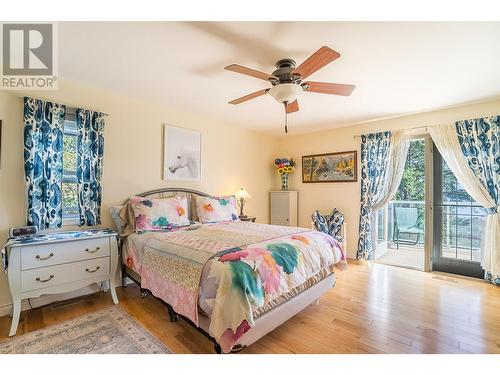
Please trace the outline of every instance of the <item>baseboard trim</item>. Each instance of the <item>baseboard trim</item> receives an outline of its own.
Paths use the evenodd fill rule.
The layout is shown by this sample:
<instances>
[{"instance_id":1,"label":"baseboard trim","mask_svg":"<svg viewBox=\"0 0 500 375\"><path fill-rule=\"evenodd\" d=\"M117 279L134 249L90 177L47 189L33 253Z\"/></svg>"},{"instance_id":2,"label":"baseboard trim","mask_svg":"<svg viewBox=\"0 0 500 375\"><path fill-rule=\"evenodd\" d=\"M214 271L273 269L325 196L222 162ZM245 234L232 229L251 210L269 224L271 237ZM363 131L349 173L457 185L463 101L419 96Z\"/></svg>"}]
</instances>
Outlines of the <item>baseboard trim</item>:
<instances>
[{"instance_id":1,"label":"baseboard trim","mask_svg":"<svg viewBox=\"0 0 500 375\"><path fill-rule=\"evenodd\" d=\"M12 308L12 304L6 304L0 306L0 317L6 316L11 314ZM27 301L23 299L21 307L22 311L26 310L30 308Z\"/></svg>"},{"instance_id":2,"label":"baseboard trim","mask_svg":"<svg viewBox=\"0 0 500 375\"><path fill-rule=\"evenodd\" d=\"M86 295L98 292L107 289L101 287L97 284L92 284L83 288L73 291L66 293L59 294L45 295L35 298L31 298L29 303L27 299L23 299L21 306L22 311L28 310L32 308L36 308L47 305L54 302L62 301ZM10 315L12 308L12 303L8 304L2 305L0 307L0 317Z\"/></svg>"},{"instance_id":3,"label":"baseboard trim","mask_svg":"<svg viewBox=\"0 0 500 375\"><path fill-rule=\"evenodd\" d=\"M47 305L54 302L58 302L91 294L101 291L109 291L109 281L105 281L101 283L94 283L82 288L70 292L58 294L49 294L34 298L30 298L30 301L23 299L21 305L21 310L23 311ZM11 315L12 303L0 305L0 317ZM115 278L115 286L122 286L121 271L119 266ZM127 285L134 282L127 278Z\"/></svg>"},{"instance_id":4,"label":"baseboard trim","mask_svg":"<svg viewBox=\"0 0 500 375\"><path fill-rule=\"evenodd\" d=\"M50 303L62 301L87 295L102 291L108 291L109 289L108 282L103 282L103 285L97 284L91 284L83 288L66 293L59 294L43 295L39 297L30 299L31 306L27 299L22 300L21 307L22 311L28 310L32 308L36 308L50 304ZM0 317L6 316L10 315L12 308L12 303L0 305ZM117 286L122 286L121 272L115 277L115 282ZM127 277L126 278L126 285L134 284L134 281Z\"/></svg>"}]
</instances>

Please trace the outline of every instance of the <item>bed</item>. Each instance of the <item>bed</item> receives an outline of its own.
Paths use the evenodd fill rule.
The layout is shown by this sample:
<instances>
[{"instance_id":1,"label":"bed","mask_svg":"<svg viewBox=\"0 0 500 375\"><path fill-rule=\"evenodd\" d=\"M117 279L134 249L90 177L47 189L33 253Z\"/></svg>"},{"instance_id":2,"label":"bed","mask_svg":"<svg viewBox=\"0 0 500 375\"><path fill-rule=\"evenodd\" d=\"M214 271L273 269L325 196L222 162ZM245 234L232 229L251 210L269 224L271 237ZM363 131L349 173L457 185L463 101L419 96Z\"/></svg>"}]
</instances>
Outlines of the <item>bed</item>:
<instances>
[{"instance_id":1,"label":"bed","mask_svg":"<svg viewBox=\"0 0 500 375\"><path fill-rule=\"evenodd\" d=\"M182 196L187 198L188 214L193 224L171 231L133 233L122 239L121 247L123 287L128 277L167 305L171 320L176 321L180 315L197 328L214 342L214 348L217 353L226 353L250 345L320 298L327 291L335 285L335 269L344 269L346 265L344 252L340 245L329 235L306 228L286 227L234 220L226 222L203 224L198 223L195 202L196 197L213 197L200 191L178 188L167 188L138 194L139 197L162 198Z\"/></svg>"}]
</instances>

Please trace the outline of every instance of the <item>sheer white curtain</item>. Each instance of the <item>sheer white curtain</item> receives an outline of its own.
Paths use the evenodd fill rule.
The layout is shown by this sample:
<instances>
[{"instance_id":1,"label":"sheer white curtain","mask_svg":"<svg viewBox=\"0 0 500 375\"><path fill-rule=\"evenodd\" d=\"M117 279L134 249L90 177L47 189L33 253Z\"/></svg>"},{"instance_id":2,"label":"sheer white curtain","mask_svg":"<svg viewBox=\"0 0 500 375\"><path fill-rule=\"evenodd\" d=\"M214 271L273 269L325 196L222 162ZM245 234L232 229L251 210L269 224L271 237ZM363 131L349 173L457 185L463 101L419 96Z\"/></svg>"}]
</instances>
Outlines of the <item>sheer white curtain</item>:
<instances>
[{"instance_id":1,"label":"sheer white curtain","mask_svg":"<svg viewBox=\"0 0 500 375\"><path fill-rule=\"evenodd\" d=\"M393 131L391 141L388 164L387 169L386 182L383 188L377 196L372 207L371 218L371 222L375 223L376 212L385 206L396 194L400 184L403 174L409 147L409 138L404 131ZM377 244L377 230L374 228L371 233L374 252L376 252Z\"/></svg>"},{"instance_id":2,"label":"sheer white curtain","mask_svg":"<svg viewBox=\"0 0 500 375\"><path fill-rule=\"evenodd\" d=\"M476 176L469 166L460 146L457 135L456 124L448 124L427 128L441 155L459 182L472 198L485 208L489 209L497 207L494 199ZM485 270L490 272L494 275L500 275L500 212L488 214L487 218L485 234L485 240L482 253L482 260L481 265Z\"/></svg>"}]
</instances>

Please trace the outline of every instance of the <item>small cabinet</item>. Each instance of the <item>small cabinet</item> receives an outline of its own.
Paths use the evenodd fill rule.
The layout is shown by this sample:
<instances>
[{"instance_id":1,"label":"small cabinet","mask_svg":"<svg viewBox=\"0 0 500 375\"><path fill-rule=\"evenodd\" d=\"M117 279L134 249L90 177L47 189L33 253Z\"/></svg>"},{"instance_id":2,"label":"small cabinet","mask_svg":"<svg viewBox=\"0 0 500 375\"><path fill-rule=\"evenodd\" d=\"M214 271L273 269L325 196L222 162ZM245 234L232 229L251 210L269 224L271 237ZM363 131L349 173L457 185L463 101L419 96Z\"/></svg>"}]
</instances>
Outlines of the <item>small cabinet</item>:
<instances>
[{"instance_id":1,"label":"small cabinet","mask_svg":"<svg viewBox=\"0 0 500 375\"><path fill-rule=\"evenodd\" d=\"M118 303L114 282L119 258L118 250L117 233L111 230L103 229L94 229L85 231L51 232L9 240L5 247L5 263L10 290L13 302L12 313L12 321L9 336L16 335L21 309L21 303L22 299L37 297L48 294L60 294L79 289L93 283L108 281L114 304Z\"/></svg>"},{"instance_id":2,"label":"small cabinet","mask_svg":"<svg viewBox=\"0 0 500 375\"><path fill-rule=\"evenodd\" d=\"M298 191L270 191L270 223L274 225L293 226L298 226Z\"/></svg>"}]
</instances>

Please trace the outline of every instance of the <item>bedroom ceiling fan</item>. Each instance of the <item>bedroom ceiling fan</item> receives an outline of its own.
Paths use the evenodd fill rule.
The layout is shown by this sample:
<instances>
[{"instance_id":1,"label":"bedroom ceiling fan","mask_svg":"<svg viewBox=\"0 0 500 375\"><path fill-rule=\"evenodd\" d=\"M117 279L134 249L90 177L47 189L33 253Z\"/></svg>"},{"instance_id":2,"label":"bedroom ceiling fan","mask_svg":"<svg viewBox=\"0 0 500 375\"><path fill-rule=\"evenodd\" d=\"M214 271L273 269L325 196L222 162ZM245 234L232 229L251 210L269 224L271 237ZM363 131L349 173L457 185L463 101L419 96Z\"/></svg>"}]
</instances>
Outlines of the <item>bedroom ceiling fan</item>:
<instances>
[{"instance_id":1,"label":"bedroom ceiling fan","mask_svg":"<svg viewBox=\"0 0 500 375\"><path fill-rule=\"evenodd\" d=\"M236 105L269 93L275 100L284 105L285 109L285 133L287 133L287 114L299 111L297 99L302 92L313 92L334 95L349 96L355 88L354 85L306 81L302 81L318 70L340 57L339 53L329 47L323 46L297 67L295 61L291 59L282 59L276 62L276 70L270 74L235 64L228 65L224 69L268 81L271 83L272 87L261 90L231 101L228 103Z\"/></svg>"}]
</instances>

